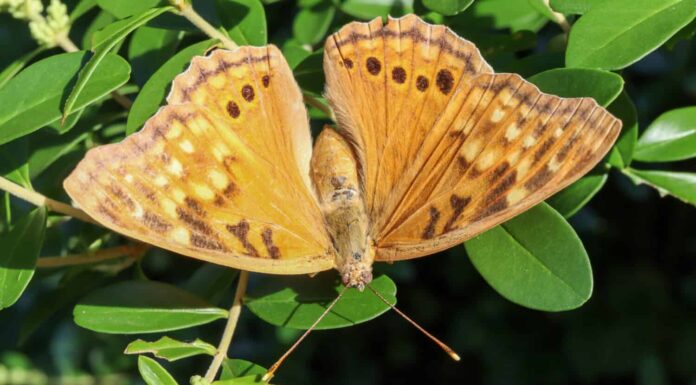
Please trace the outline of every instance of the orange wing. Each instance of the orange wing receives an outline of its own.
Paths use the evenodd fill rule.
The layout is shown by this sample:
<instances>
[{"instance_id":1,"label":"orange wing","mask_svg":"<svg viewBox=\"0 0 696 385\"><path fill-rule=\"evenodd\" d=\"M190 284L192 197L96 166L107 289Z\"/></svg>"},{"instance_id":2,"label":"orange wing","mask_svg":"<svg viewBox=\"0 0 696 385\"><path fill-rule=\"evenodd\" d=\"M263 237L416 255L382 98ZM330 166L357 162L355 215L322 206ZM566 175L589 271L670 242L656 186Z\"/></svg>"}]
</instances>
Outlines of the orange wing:
<instances>
[{"instance_id":1,"label":"orange wing","mask_svg":"<svg viewBox=\"0 0 696 385\"><path fill-rule=\"evenodd\" d=\"M243 47L234 51L216 50L210 57L196 57L187 71L176 78L166 106L147 122L142 130L118 144L102 146L90 151L64 184L71 197L88 213L104 225L130 237L195 258L251 271L282 274L294 274L321 271L333 267L333 258L329 253L331 246L315 196L308 186L311 140L306 113L299 88L293 80L290 69L277 48L270 46L261 48Z\"/></svg>"},{"instance_id":2,"label":"orange wing","mask_svg":"<svg viewBox=\"0 0 696 385\"><path fill-rule=\"evenodd\" d=\"M516 75L493 73L474 45L458 37L444 26L432 26L411 15L382 24L380 18L368 23L351 23L327 40L324 65L327 76L326 94L335 110L342 131L352 142L358 157L372 227L370 233L376 243L378 260L393 260L420 257L453 246L518 214L566 186L591 169L609 149L620 131L620 122L590 99L564 99L542 93L534 86Z\"/></svg>"}]
</instances>

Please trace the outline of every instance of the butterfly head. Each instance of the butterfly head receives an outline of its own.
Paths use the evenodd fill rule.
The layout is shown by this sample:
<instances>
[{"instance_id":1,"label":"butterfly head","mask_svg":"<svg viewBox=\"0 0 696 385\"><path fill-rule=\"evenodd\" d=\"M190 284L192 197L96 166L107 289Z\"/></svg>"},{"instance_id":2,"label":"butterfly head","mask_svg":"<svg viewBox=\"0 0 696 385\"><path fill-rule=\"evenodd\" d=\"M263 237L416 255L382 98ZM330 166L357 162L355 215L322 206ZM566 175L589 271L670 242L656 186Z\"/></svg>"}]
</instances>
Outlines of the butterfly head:
<instances>
[{"instance_id":1,"label":"butterfly head","mask_svg":"<svg viewBox=\"0 0 696 385\"><path fill-rule=\"evenodd\" d=\"M364 290L365 286L371 282L373 278L372 271L372 258L367 257L356 251L339 269L343 283L346 287L355 288L361 291ZM365 252L370 253L369 249Z\"/></svg>"}]
</instances>

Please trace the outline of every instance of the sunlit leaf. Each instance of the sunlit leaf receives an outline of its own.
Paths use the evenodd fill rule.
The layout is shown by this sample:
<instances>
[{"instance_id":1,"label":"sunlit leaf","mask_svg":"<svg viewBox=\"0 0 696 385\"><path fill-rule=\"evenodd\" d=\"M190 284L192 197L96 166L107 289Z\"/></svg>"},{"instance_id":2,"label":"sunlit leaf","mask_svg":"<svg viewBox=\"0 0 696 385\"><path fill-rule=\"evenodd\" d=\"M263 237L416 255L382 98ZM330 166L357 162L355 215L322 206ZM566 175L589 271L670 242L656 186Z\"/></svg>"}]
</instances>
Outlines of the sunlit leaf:
<instances>
[{"instance_id":1,"label":"sunlit leaf","mask_svg":"<svg viewBox=\"0 0 696 385\"><path fill-rule=\"evenodd\" d=\"M450 16L455 15L463 11L473 3L473 0L423 0L423 5L427 8L431 10L439 13L443 15Z\"/></svg>"},{"instance_id":2,"label":"sunlit leaf","mask_svg":"<svg viewBox=\"0 0 696 385\"><path fill-rule=\"evenodd\" d=\"M606 182L607 178L606 172L597 172L586 175L560 192L545 201L566 218L571 217L584 206L599 192Z\"/></svg>"},{"instance_id":3,"label":"sunlit leaf","mask_svg":"<svg viewBox=\"0 0 696 385\"><path fill-rule=\"evenodd\" d=\"M138 85L142 86L157 70L163 64L176 52L176 48L179 43L183 33L178 31L143 26L134 31L128 47L128 55L132 68L132 75L133 79Z\"/></svg>"},{"instance_id":4,"label":"sunlit leaf","mask_svg":"<svg viewBox=\"0 0 696 385\"><path fill-rule=\"evenodd\" d=\"M610 72L590 69L574 69L563 68L549 70L532 76L528 80L538 86L541 91L564 97L593 97L601 106L607 106L620 94L623 88L624 80L618 75Z\"/></svg>"},{"instance_id":5,"label":"sunlit leaf","mask_svg":"<svg viewBox=\"0 0 696 385\"><path fill-rule=\"evenodd\" d=\"M568 14L583 14L587 12L594 6L598 5L607 1L608 0L550 0L550 5L553 10L561 13Z\"/></svg>"},{"instance_id":6,"label":"sunlit leaf","mask_svg":"<svg viewBox=\"0 0 696 385\"><path fill-rule=\"evenodd\" d=\"M263 376L267 371L265 368L252 362L240 359L225 359L222 365L222 371L220 377L221 380L250 376Z\"/></svg>"},{"instance_id":7,"label":"sunlit leaf","mask_svg":"<svg viewBox=\"0 0 696 385\"><path fill-rule=\"evenodd\" d=\"M259 0L215 0L215 4L217 8L219 17L223 25L227 30L230 37L236 44L241 45L264 46L267 42L267 28L265 11L262 4Z\"/></svg>"},{"instance_id":8,"label":"sunlit leaf","mask_svg":"<svg viewBox=\"0 0 696 385\"><path fill-rule=\"evenodd\" d=\"M4 68L0 73L0 89L11 79L18 73L35 57L46 49L45 47L39 47L22 56L11 63Z\"/></svg>"},{"instance_id":9,"label":"sunlit leaf","mask_svg":"<svg viewBox=\"0 0 696 385\"><path fill-rule=\"evenodd\" d=\"M346 0L341 2L340 9L345 13L360 19L368 20L377 17L386 17L389 15L396 17L404 15L413 12L413 0Z\"/></svg>"},{"instance_id":10,"label":"sunlit leaf","mask_svg":"<svg viewBox=\"0 0 696 385\"><path fill-rule=\"evenodd\" d=\"M103 9L109 12L117 18L122 19L145 11L156 6L162 1L158 0L96 0L97 4Z\"/></svg>"},{"instance_id":11,"label":"sunlit leaf","mask_svg":"<svg viewBox=\"0 0 696 385\"><path fill-rule=\"evenodd\" d=\"M125 349L125 354L140 354L149 353L154 355L155 357L164 359L168 361L175 361L180 359L203 354L213 356L216 351L216 347L201 340L197 339L191 342L185 342L176 340L166 336L156 341L150 342L144 341L139 339L132 342Z\"/></svg>"},{"instance_id":12,"label":"sunlit leaf","mask_svg":"<svg viewBox=\"0 0 696 385\"><path fill-rule=\"evenodd\" d=\"M689 204L696 205L696 173L679 172L652 170L639 170L629 168L621 170L632 179L637 184L645 184L654 188L659 192L661 196L671 195Z\"/></svg>"},{"instance_id":13,"label":"sunlit leaf","mask_svg":"<svg viewBox=\"0 0 696 385\"><path fill-rule=\"evenodd\" d=\"M145 356L138 356L138 369L143 379L147 385L179 385L167 370L154 360Z\"/></svg>"},{"instance_id":14,"label":"sunlit leaf","mask_svg":"<svg viewBox=\"0 0 696 385\"><path fill-rule=\"evenodd\" d=\"M635 154L635 158L642 161L655 161L660 162L681 160L696 157L696 106L674 109L664 113L657 118L642 134L636 145Z\"/></svg>"},{"instance_id":15,"label":"sunlit leaf","mask_svg":"<svg viewBox=\"0 0 696 385\"><path fill-rule=\"evenodd\" d=\"M309 8L304 8L300 10L293 20L292 28L294 37L301 43L312 45L319 43L323 40L330 26L335 14L335 8L331 2L327 1Z\"/></svg>"}]
</instances>

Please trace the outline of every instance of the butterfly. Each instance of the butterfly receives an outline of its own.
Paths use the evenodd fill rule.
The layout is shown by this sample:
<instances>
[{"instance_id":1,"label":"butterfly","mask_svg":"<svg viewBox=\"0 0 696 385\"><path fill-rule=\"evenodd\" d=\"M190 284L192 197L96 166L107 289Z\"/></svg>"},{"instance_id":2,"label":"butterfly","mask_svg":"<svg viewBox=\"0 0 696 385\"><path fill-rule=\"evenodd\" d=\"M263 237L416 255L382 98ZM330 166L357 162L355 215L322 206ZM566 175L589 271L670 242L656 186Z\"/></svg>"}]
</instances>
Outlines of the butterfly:
<instances>
[{"instance_id":1,"label":"butterfly","mask_svg":"<svg viewBox=\"0 0 696 385\"><path fill-rule=\"evenodd\" d=\"M63 184L70 197L96 221L129 237L197 259L254 272L274 274L306 274L337 268L345 286L363 289L372 279L373 262L392 262L426 256L459 244L517 215L554 194L587 173L605 156L620 132L621 122L590 98L563 98L546 94L516 74L495 73L476 47L443 25L430 25L414 15L347 24L327 39L324 49L325 95L336 115L337 127L326 126L313 143L301 92L284 57L275 46L254 47L244 46L232 51L219 49L204 57L195 57L187 70L175 78L165 106L149 119L142 130L120 142L91 149Z\"/></svg>"}]
</instances>

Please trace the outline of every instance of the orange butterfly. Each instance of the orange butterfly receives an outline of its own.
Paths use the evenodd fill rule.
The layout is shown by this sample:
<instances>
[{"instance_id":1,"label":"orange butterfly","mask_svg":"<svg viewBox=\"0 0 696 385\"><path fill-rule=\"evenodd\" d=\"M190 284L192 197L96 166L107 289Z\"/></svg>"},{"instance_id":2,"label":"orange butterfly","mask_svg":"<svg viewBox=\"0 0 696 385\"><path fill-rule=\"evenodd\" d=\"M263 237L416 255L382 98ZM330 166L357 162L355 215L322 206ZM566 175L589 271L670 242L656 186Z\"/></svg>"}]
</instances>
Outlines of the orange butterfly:
<instances>
[{"instance_id":1,"label":"orange butterfly","mask_svg":"<svg viewBox=\"0 0 696 385\"><path fill-rule=\"evenodd\" d=\"M620 131L621 122L590 98L567 99L545 94L516 74L495 74L472 43L461 38L444 26L427 24L413 14L384 23L378 18L368 23L351 22L327 39L325 49L326 96L335 112L339 128L326 127L315 142L313 150L306 111L299 88L285 59L275 46L243 47L233 51L217 50L207 57L195 57L189 69L175 79L167 103L140 131L120 143L93 148L63 184L74 201L100 223L122 234L190 257L250 271L277 274L311 273L336 268L346 286L362 288L372 280L373 261L395 261L425 256L456 245L530 208L584 175L607 153Z\"/></svg>"}]
</instances>

